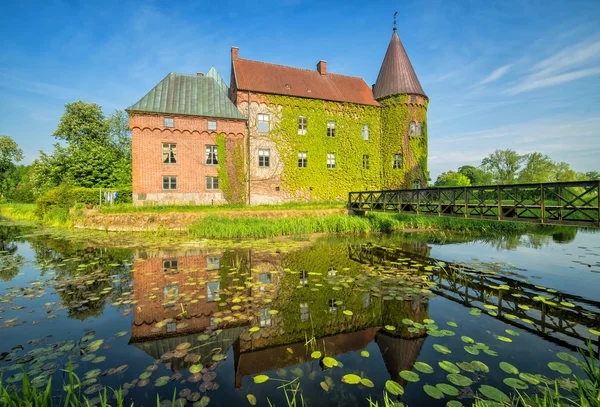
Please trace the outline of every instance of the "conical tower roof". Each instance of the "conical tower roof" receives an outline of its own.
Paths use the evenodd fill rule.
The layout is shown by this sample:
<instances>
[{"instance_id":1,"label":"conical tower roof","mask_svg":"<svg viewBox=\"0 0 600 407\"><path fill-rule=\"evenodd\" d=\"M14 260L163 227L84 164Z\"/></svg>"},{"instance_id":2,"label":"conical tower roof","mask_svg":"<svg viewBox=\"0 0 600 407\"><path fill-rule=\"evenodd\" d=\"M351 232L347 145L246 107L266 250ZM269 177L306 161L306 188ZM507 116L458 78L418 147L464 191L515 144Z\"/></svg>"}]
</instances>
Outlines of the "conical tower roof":
<instances>
[{"instance_id":1,"label":"conical tower roof","mask_svg":"<svg viewBox=\"0 0 600 407\"><path fill-rule=\"evenodd\" d=\"M421 86L406 52L395 29L384 58L373 92L374 98L377 99L390 95L404 93L421 95L427 97L424 92Z\"/></svg>"}]
</instances>

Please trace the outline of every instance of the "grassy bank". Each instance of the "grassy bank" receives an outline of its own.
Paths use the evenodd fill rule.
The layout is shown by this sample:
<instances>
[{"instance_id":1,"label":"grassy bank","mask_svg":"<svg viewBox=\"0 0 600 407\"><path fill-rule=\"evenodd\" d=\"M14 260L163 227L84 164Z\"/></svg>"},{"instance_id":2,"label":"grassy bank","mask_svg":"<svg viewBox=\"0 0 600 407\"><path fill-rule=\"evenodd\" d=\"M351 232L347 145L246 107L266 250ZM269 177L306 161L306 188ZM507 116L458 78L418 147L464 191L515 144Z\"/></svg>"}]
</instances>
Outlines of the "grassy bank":
<instances>
[{"instance_id":1,"label":"grassy bank","mask_svg":"<svg viewBox=\"0 0 600 407\"><path fill-rule=\"evenodd\" d=\"M10 219L16 220L33 221L40 222L47 226L62 227L72 227L72 211L66 208L55 207L50 209L41 219L36 212L36 204L0 204L0 216Z\"/></svg>"},{"instance_id":2,"label":"grassy bank","mask_svg":"<svg viewBox=\"0 0 600 407\"><path fill-rule=\"evenodd\" d=\"M271 219L257 218L232 218L216 215L208 215L188 227L189 235L196 238L222 238L251 237L256 238L317 233L349 233L388 232L407 229L430 230L435 229L479 233L524 232L544 228L544 226L522 223L504 222L424 216L397 214L387 214L371 213L364 217L335 214L318 217L309 216L305 217Z\"/></svg>"},{"instance_id":3,"label":"grassy bank","mask_svg":"<svg viewBox=\"0 0 600 407\"><path fill-rule=\"evenodd\" d=\"M33 220L31 221L39 220L35 213L35 204L0 204L0 216L12 219L19 220Z\"/></svg>"},{"instance_id":4,"label":"grassy bank","mask_svg":"<svg viewBox=\"0 0 600 407\"><path fill-rule=\"evenodd\" d=\"M274 204L254 205L250 206L242 204L206 205L161 205L135 206L132 204L124 204L109 206L104 206L99 208L99 212L108 214L131 213L162 213L183 212L187 213L192 212L217 212L256 211L307 210L341 209L345 208L346 202L291 202L282 204Z\"/></svg>"}]
</instances>

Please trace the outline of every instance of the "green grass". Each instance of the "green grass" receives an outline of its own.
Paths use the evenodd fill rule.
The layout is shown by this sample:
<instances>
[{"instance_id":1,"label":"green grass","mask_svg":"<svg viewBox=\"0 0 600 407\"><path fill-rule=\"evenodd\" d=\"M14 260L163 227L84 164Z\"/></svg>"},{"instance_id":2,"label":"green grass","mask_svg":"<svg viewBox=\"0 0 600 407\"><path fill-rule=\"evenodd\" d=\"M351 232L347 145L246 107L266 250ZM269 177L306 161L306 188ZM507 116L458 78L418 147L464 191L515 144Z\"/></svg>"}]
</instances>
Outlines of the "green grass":
<instances>
[{"instance_id":1,"label":"green grass","mask_svg":"<svg viewBox=\"0 0 600 407\"><path fill-rule=\"evenodd\" d=\"M429 230L433 229L452 230L475 233L494 233L524 231L529 231L542 227L532 224L438 217L397 214L389 214L371 213L363 217L340 214L334 214L322 216L314 216L279 218L242 217L230 218L212 214L204 217L188 227L189 235L194 238L231 238L242 237L259 238L290 235L302 235L316 233L348 233L389 232L398 230L411 229Z\"/></svg>"},{"instance_id":2,"label":"green grass","mask_svg":"<svg viewBox=\"0 0 600 407\"><path fill-rule=\"evenodd\" d=\"M39 220L35 214L35 204L0 204L0 216L1 216L17 220Z\"/></svg>"},{"instance_id":3,"label":"green grass","mask_svg":"<svg viewBox=\"0 0 600 407\"><path fill-rule=\"evenodd\" d=\"M102 213L110 214L125 213L158 213L181 212L209 212L232 211L267 211L290 210L313 210L342 209L346 207L346 202L288 202L290 203L263 205L225 204L223 205L159 205L135 206L132 204L123 204L111 206L103 206L98 210Z\"/></svg>"}]
</instances>

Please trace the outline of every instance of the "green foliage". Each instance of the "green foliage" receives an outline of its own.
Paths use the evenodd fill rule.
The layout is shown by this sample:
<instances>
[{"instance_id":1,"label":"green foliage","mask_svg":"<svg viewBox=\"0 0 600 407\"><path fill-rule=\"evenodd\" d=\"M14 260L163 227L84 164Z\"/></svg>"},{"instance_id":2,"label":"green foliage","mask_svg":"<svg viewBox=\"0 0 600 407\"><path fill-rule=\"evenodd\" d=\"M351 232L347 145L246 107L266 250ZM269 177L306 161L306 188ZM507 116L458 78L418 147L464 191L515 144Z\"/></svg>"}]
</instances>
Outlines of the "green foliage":
<instances>
[{"instance_id":1,"label":"green foliage","mask_svg":"<svg viewBox=\"0 0 600 407\"><path fill-rule=\"evenodd\" d=\"M3 174L14 166L16 162L22 161L23 157L23 151L18 145L10 136L2 135L0 138L0 174Z\"/></svg>"},{"instance_id":2,"label":"green foliage","mask_svg":"<svg viewBox=\"0 0 600 407\"><path fill-rule=\"evenodd\" d=\"M65 112L62 117L57 128L52 135L57 139L64 140L69 144L78 145L84 144L88 142L105 143L109 143L109 123L106 119L99 105L92 103L86 103L80 100L72 103L65 104Z\"/></svg>"},{"instance_id":3,"label":"green foliage","mask_svg":"<svg viewBox=\"0 0 600 407\"><path fill-rule=\"evenodd\" d=\"M458 167L458 172L466 176L470 181L471 185L479 186L482 185L491 185L493 181L492 180L492 175L480 168L468 165Z\"/></svg>"},{"instance_id":4,"label":"green foliage","mask_svg":"<svg viewBox=\"0 0 600 407\"><path fill-rule=\"evenodd\" d=\"M354 190L377 189L381 186L380 177L380 109L376 107L345 103L330 102L310 99L270 95L267 103L283 107L276 111L277 118L273 122L271 131L266 138L276 143L280 158L283 163L281 178L286 190L293 194L296 198L305 198L309 196L313 199L323 200L346 199L346 192ZM300 116L307 117L307 133L298 135L298 120ZM298 167L298 152L307 152L307 168ZM336 121L336 130L335 137L327 137L327 125L329 121ZM335 153L336 168L332 169L326 167L328 153ZM369 129L369 140L362 140L362 125L367 125ZM369 169L363 168L363 155L369 155Z\"/></svg>"},{"instance_id":5,"label":"green foliage","mask_svg":"<svg viewBox=\"0 0 600 407\"><path fill-rule=\"evenodd\" d=\"M589 180L600 181L600 172L596 171L589 171L584 174L585 179Z\"/></svg>"},{"instance_id":6,"label":"green foliage","mask_svg":"<svg viewBox=\"0 0 600 407\"><path fill-rule=\"evenodd\" d=\"M471 182L468 177L461 173L450 170L441 174L436 180L434 186L445 187L468 186L471 186Z\"/></svg>"},{"instance_id":7,"label":"green foliage","mask_svg":"<svg viewBox=\"0 0 600 407\"><path fill-rule=\"evenodd\" d=\"M524 183L532 183L551 182L555 180L556 165L549 157L538 152L534 152L526 156L526 162L524 167L519 174L519 182Z\"/></svg>"},{"instance_id":8,"label":"green foliage","mask_svg":"<svg viewBox=\"0 0 600 407\"><path fill-rule=\"evenodd\" d=\"M162 205L144 206L124 205L104 206L99 210L103 213L158 213L181 212L229 212L242 211L246 212L267 211L289 211L310 210L345 209L346 202L288 202L281 204L268 204L247 206L242 203L218 205Z\"/></svg>"},{"instance_id":9,"label":"green foliage","mask_svg":"<svg viewBox=\"0 0 600 407\"><path fill-rule=\"evenodd\" d=\"M405 93L386 97L380 100L382 107L381 111L381 125L382 129L381 152L383 183L382 188L387 189L412 188L416 180L422 185L426 184L429 178L429 174L427 170L428 144L427 119L426 115L428 103L423 106L406 104L407 97ZM415 121L422 124L422 136L410 136L410 121ZM402 155L402 169L393 169L393 156L398 153Z\"/></svg>"},{"instance_id":10,"label":"green foliage","mask_svg":"<svg viewBox=\"0 0 600 407\"><path fill-rule=\"evenodd\" d=\"M498 184L509 184L514 183L521 167L522 163L526 157L518 154L513 150L508 149L506 150L497 150L482 160L482 167L493 175L493 181Z\"/></svg>"}]
</instances>

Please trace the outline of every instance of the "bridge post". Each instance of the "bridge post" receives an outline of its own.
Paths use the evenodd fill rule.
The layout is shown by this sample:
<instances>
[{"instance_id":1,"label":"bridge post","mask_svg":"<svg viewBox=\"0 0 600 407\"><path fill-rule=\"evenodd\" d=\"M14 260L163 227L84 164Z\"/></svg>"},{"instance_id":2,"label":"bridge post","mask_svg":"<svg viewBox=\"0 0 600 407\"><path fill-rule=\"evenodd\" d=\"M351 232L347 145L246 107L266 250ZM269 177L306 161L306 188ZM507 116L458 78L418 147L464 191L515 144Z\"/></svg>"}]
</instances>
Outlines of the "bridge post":
<instances>
[{"instance_id":1,"label":"bridge post","mask_svg":"<svg viewBox=\"0 0 600 407\"><path fill-rule=\"evenodd\" d=\"M499 221L501 220L502 208L502 203L501 194L500 185L497 185L497 220Z\"/></svg>"},{"instance_id":2,"label":"bridge post","mask_svg":"<svg viewBox=\"0 0 600 407\"><path fill-rule=\"evenodd\" d=\"M545 192L543 183L541 183L540 186L540 200L541 198L540 207L541 212L540 219L542 224L546 223L545 222Z\"/></svg>"},{"instance_id":3,"label":"bridge post","mask_svg":"<svg viewBox=\"0 0 600 407\"><path fill-rule=\"evenodd\" d=\"M597 199L598 209L597 216L598 220L597 225L600 229L600 179L597 184ZM600 346L598 346L598 349L600 355Z\"/></svg>"},{"instance_id":4,"label":"bridge post","mask_svg":"<svg viewBox=\"0 0 600 407\"><path fill-rule=\"evenodd\" d=\"M464 187L464 218L466 218L469 216L467 215L468 209L468 196L467 189L468 188Z\"/></svg>"}]
</instances>

